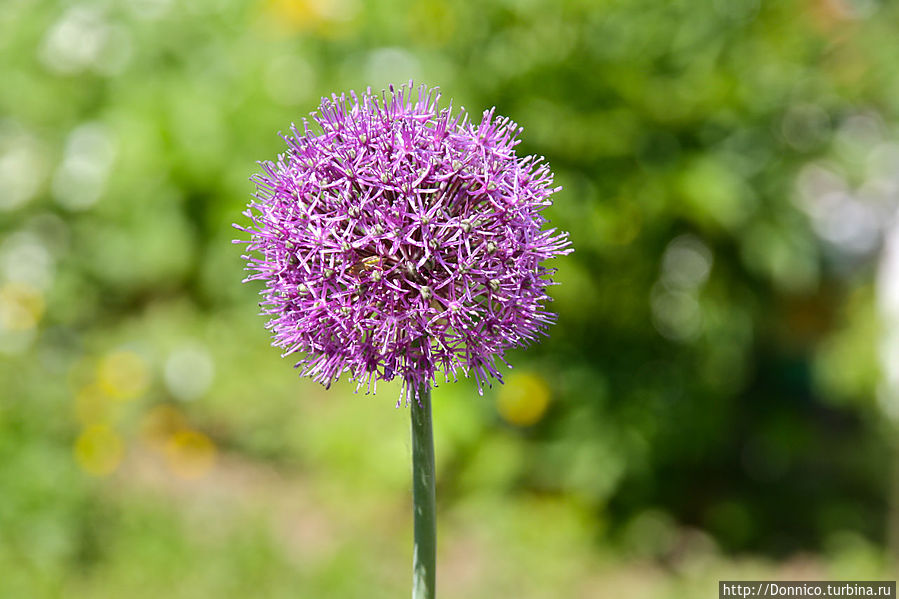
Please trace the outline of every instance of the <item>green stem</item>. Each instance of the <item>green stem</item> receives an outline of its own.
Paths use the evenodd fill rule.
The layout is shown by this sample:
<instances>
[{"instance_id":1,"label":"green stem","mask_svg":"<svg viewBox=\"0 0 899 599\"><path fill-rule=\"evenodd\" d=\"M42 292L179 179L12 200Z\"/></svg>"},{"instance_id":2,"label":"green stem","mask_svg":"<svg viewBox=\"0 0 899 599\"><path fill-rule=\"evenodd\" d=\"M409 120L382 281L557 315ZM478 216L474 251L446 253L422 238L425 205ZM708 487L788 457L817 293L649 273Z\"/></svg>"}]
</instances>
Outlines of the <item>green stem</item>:
<instances>
[{"instance_id":1,"label":"green stem","mask_svg":"<svg viewBox=\"0 0 899 599\"><path fill-rule=\"evenodd\" d=\"M430 386L422 385L418 388L417 397L413 399L411 409L414 529L413 582L412 599L435 599L436 564L436 540L435 473Z\"/></svg>"}]
</instances>

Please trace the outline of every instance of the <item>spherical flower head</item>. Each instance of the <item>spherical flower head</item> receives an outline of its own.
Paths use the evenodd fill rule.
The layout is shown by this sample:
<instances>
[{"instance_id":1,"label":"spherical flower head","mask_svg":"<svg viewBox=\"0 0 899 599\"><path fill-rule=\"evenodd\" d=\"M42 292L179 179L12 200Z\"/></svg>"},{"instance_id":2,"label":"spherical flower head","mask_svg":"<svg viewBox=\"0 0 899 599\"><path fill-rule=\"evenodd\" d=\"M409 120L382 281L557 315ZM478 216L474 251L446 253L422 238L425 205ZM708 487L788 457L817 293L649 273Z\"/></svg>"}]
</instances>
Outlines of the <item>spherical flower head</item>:
<instances>
[{"instance_id":1,"label":"spherical flower head","mask_svg":"<svg viewBox=\"0 0 899 599\"><path fill-rule=\"evenodd\" d=\"M286 137L287 151L274 162L260 162L262 172L253 176L258 189L245 214L253 224L238 228L249 233L247 259L250 280L265 281L261 306L276 345L287 355L298 354L301 372L328 386L345 372L361 386L401 376L406 394L422 385L433 385L438 369L447 378L474 374L479 389L493 377L502 380L495 363L507 348L531 343L555 318L544 308L553 271L540 263L571 251L567 234L545 228L543 212L551 203L554 177L542 158L515 156L520 127L488 110L476 124L463 112L438 107L439 93L423 86L415 90L412 84L389 92L341 95L323 99L318 113Z\"/></svg>"}]
</instances>

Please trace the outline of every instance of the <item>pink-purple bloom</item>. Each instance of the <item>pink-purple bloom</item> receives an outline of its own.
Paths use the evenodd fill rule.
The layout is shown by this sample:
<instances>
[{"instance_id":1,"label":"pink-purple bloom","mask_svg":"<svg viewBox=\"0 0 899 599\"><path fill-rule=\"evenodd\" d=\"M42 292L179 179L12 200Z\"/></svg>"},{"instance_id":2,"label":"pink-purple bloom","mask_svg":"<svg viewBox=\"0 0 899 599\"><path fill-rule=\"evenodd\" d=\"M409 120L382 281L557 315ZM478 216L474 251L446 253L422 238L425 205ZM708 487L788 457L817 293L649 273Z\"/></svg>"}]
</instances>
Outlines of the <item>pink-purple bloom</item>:
<instances>
[{"instance_id":1,"label":"pink-purple bloom","mask_svg":"<svg viewBox=\"0 0 899 599\"><path fill-rule=\"evenodd\" d=\"M401 376L406 392L434 383L440 369L446 378L474 374L479 388L492 377L502 381L495 363L507 348L529 344L556 318L544 308L553 271L540 263L571 251L567 234L542 227L548 220L541 214L551 203L554 176L541 157L515 155L520 127L489 109L476 123L464 113L438 107L439 92L410 84L387 93L324 97L318 112L284 138L288 149L273 162L260 162L262 171L252 177L258 189L245 214L253 225L239 228L251 234L247 253L249 280L265 281L261 305L276 344L286 355L300 354L296 367L327 387L345 372L361 386Z\"/></svg>"}]
</instances>

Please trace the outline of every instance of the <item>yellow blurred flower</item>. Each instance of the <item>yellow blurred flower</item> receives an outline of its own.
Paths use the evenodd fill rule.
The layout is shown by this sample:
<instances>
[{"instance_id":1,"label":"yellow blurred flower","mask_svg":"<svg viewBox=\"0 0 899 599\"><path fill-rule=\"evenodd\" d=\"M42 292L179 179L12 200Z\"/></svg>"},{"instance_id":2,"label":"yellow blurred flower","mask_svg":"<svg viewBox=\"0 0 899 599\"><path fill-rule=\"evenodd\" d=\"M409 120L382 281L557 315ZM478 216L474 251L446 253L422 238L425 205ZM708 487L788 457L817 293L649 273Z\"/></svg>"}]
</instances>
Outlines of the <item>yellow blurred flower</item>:
<instances>
[{"instance_id":1,"label":"yellow blurred flower","mask_svg":"<svg viewBox=\"0 0 899 599\"><path fill-rule=\"evenodd\" d=\"M176 475L186 479L198 478L207 473L214 463L216 456L216 448L213 442L205 435L195 430L184 429L178 431L171 436L165 446L165 455L168 466Z\"/></svg>"},{"instance_id":2,"label":"yellow blurred flower","mask_svg":"<svg viewBox=\"0 0 899 599\"><path fill-rule=\"evenodd\" d=\"M111 397L122 400L127 400L135 398L143 394L149 386L149 369L144 359L133 351L121 350L110 353L101 360L98 366L97 378L100 386Z\"/></svg>"},{"instance_id":3,"label":"yellow blurred flower","mask_svg":"<svg viewBox=\"0 0 899 599\"><path fill-rule=\"evenodd\" d=\"M75 458L80 467L86 472L95 476L105 476L113 472L121 463L124 453L124 444L121 438L112 428L105 424L95 424L85 428L76 441L74 448Z\"/></svg>"},{"instance_id":4,"label":"yellow blurred flower","mask_svg":"<svg viewBox=\"0 0 899 599\"><path fill-rule=\"evenodd\" d=\"M114 406L112 404L111 399L97 383L90 383L81 388L75 396L74 403L74 413L83 426L107 422L111 419Z\"/></svg>"},{"instance_id":5,"label":"yellow blurred flower","mask_svg":"<svg viewBox=\"0 0 899 599\"><path fill-rule=\"evenodd\" d=\"M519 426L529 426L534 424L542 418L548 406L550 399L550 390L544 379L533 373L521 373L510 377L500 389L497 402L497 408L502 418L511 424Z\"/></svg>"},{"instance_id":6,"label":"yellow blurred flower","mask_svg":"<svg viewBox=\"0 0 899 599\"><path fill-rule=\"evenodd\" d=\"M45 304L43 297L39 290L25 283L9 283L0 288L0 329L10 331L22 331L34 328L40 320L44 312Z\"/></svg>"},{"instance_id":7,"label":"yellow blurred flower","mask_svg":"<svg viewBox=\"0 0 899 599\"><path fill-rule=\"evenodd\" d=\"M178 431L187 427L187 422L183 413L172 405L165 404L154 406L144 415L141 422L141 437L149 444L160 450L164 449L169 439Z\"/></svg>"},{"instance_id":8,"label":"yellow blurred flower","mask_svg":"<svg viewBox=\"0 0 899 599\"><path fill-rule=\"evenodd\" d=\"M263 13L272 26L283 33L290 33L315 30L318 34L332 34L338 32L333 27L347 22L351 20L358 10L356 0L264 0Z\"/></svg>"}]
</instances>

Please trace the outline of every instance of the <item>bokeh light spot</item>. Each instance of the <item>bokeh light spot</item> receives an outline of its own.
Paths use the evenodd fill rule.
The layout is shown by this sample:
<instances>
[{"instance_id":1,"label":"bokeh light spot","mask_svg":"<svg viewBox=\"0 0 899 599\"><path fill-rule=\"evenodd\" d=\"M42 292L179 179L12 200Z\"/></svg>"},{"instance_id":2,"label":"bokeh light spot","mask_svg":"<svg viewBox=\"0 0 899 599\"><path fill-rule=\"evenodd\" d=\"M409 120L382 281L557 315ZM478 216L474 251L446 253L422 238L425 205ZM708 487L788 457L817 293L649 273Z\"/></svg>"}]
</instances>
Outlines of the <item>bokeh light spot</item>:
<instances>
[{"instance_id":1,"label":"bokeh light spot","mask_svg":"<svg viewBox=\"0 0 899 599\"><path fill-rule=\"evenodd\" d=\"M124 444L120 436L110 427L104 424L97 424L86 427L76 441L74 451L77 462L84 471L95 476L105 476L114 472L121 462L124 454Z\"/></svg>"},{"instance_id":2,"label":"bokeh light spot","mask_svg":"<svg viewBox=\"0 0 899 599\"><path fill-rule=\"evenodd\" d=\"M415 55L400 47L386 47L373 50L369 53L365 62L364 74L367 80L373 82L373 85L386 85L393 82L420 78L421 72L421 66Z\"/></svg>"},{"instance_id":3,"label":"bokeh light spot","mask_svg":"<svg viewBox=\"0 0 899 599\"><path fill-rule=\"evenodd\" d=\"M116 351L109 354L102 359L98 367L98 381L103 390L111 397L122 400L128 400L133 399L143 394L149 385L150 373L146 361L133 351Z\"/></svg>"},{"instance_id":4,"label":"bokeh light spot","mask_svg":"<svg viewBox=\"0 0 899 599\"><path fill-rule=\"evenodd\" d=\"M32 344L36 336L37 325L44 312L45 303L42 294L36 289L25 283L8 283L0 288L0 353L7 354L19 354L27 350Z\"/></svg>"},{"instance_id":5,"label":"bokeh light spot","mask_svg":"<svg viewBox=\"0 0 899 599\"><path fill-rule=\"evenodd\" d=\"M154 406L144 415L141 424L141 435L146 442L155 447L160 449L164 448L168 440L176 431L186 428L186 419L183 413L172 405L165 404Z\"/></svg>"},{"instance_id":6,"label":"bokeh light spot","mask_svg":"<svg viewBox=\"0 0 899 599\"><path fill-rule=\"evenodd\" d=\"M280 32L285 33L314 29L321 33L329 32L329 27L352 20L358 11L358 5L356 0L269 0L265 5L263 11L271 25Z\"/></svg>"},{"instance_id":7,"label":"bokeh light spot","mask_svg":"<svg viewBox=\"0 0 899 599\"><path fill-rule=\"evenodd\" d=\"M497 408L502 418L511 424L518 426L530 426L539 421L545 413L549 403L551 395L550 389L544 380L536 374L527 373L513 375L500 389L497 404Z\"/></svg>"},{"instance_id":8,"label":"bokeh light spot","mask_svg":"<svg viewBox=\"0 0 899 599\"><path fill-rule=\"evenodd\" d=\"M101 10L93 6L80 5L69 8L47 31L39 49L39 58L50 71L61 74L75 74L91 69L104 74L116 74L124 67L131 55L131 43L127 32L123 27L110 23Z\"/></svg>"},{"instance_id":9,"label":"bokeh light spot","mask_svg":"<svg viewBox=\"0 0 899 599\"><path fill-rule=\"evenodd\" d=\"M676 289L693 289L702 285L707 280L712 266L713 256L709 248L697 237L690 235L683 235L674 239L668 246L663 255L661 280L669 287Z\"/></svg>"},{"instance_id":10,"label":"bokeh light spot","mask_svg":"<svg viewBox=\"0 0 899 599\"><path fill-rule=\"evenodd\" d=\"M74 410L77 418L84 425L88 425L106 422L111 418L113 405L112 407L110 400L111 399L98 384L94 383L85 386L75 395L74 406Z\"/></svg>"},{"instance_id":11,"label":"bokeh light spot","mask_svg":"<svg viewBox=\"0 0 899 599\"><path fill-rule=\"evenodd\" d=\"M7 121L0 121L0 210L7 211L20 207L33 198L43 183L46 167L43 149L37 139L16 123Z\"/></svg>"},{"instance_id":12,"label":"bokeh light spot","mask_svg":"<svg viewBox=\"0 0 899 599\"><path fill-rule=\"evenodd\" d=\"M107 127L99 123L84 123L74 129L67 139L64 158L53 179L53 193L58 203L68 209L76 211L90 208L100 199L117 152L115 141Z\"/></svg>"},{"instance_id":13,"label":"bokeh light spot","mask_svg":"<svg viewBox=\"0 0 899 599\"><path fill-rule=\"evenodd\" d=\"M45 304L42 294L36 288L24 283L10 283L0 288L0 334L7 331L21 331L33 329L40 320L44 312Z\"/></svg>"},{"instance_id":14,"label":"bokeh light spot","mask_svg":"<svg viewBox=\"0 0 899 599\"><path fill-rule=\"evenodd\" d=\"M702 323L702 313L699 302L692 294L686 292L668 290L662 285L657 284L651 289L650 300L653 324L660 334L671 341L686 342L694 340L701 333Z\"/></svg>"},{"instance_id":15,"label":"bokeh light spot","mask_svg":"<svg viewBox=\"0 0 899 599\"><path fill-rule=\"evenodd\" d=\"M54 261L43 241L36 234L26 231L19 231L8 236L0 246L0 272L8 281L24 283L42 290L48 289L54 278Z\"/></svg>"},{"instance_id":16,"label":"bokeh light spot","mask_svg":"<svg viewBox=\"0 0 899 599\"><path fill-rule=\"evenodd\" d=\"M206 474L215 462L216 454L216 448L214 444L206 435L194 430L185 429L176 432L170 437L165 447L165 455L167 463L172 472L180 477L188 479L198 478Z\"/></svg>"},{"instance_id":17,"label":"bokeh light spot","mask_svg":"<svg viewBox=\"0 0 899 599\"><path fill-rule=\"evenodd\" d=\"M166 361L164 372L164 377L166 385L174 397L187 401L195 399L203 395L208 389L213 380L214 372L214 363L208 351L200 346L189 345L175 350Z\"/></svg>"}]
</instances>

